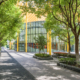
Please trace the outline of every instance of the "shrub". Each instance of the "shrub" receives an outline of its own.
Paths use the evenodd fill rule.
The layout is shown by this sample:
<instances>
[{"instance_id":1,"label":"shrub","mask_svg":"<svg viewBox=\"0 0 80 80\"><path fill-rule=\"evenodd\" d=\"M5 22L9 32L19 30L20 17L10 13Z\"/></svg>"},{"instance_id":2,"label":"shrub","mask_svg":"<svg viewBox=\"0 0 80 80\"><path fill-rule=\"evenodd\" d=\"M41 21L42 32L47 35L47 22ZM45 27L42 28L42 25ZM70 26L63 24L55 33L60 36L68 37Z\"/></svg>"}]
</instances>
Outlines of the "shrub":
<instances>
[{"instance_id":1,"label":"shrub","mask_svg":"<svg viewBox=\"0 0 80 80\"><path fill-rule=\"evenodd\" d=\"M40 57L51 57L49 56L51 55L42 53L39 53L35 54L35 56Z\"/></svg>"},{"instance_id":2,"label":"shrub","mask_svg":"<svg viewBox=\"0 0 80 80\"><path fill-rule=\"evenodd\" d=\"M63 58L59 59L60 62L72 65L76 64L76 58Z\"/></svg>"}]
</instances>

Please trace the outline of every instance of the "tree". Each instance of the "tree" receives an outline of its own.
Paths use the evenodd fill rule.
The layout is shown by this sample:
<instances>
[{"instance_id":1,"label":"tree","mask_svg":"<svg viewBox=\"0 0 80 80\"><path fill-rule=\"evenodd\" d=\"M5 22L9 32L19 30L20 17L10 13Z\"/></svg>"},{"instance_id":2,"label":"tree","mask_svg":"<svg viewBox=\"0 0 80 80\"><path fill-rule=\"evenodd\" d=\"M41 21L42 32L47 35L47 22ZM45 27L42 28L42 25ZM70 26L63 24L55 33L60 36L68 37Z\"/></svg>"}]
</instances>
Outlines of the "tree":
<instances>
[{"instance_id":1,"label":"tree","mask_svg":"<svg viewBox=\"0 0 80 80\"><path fill-rule=\"evenodd\" d=\"M64 25L63 23L57 22L55 18L53 17L51 13L49 15L48 13L46 20L44 24L44 26L47 31L47 32L51 30L52 31L51 36L53 37L58 36L58 39L63 40L61 41L65 41L64 42L69 44L69 55L70 53L70 47L72 43L73 45L74 39L73 37L72 39L73 35L71 31L68 27L69 26Z\"/></svg>"},{"instance_id":2,"label":"tree","mask_svg":"<svg viewBox=\"0 0 80 80\"><path fill-rule=\"evenodd\" d=\"M39 52L39 54L41 50L44 50L44 47L47 43L46 38L42 35L40 35L36 38L34 38L36 43L38 44Z\"/></svg>"},{"instance_id":3,"label":"tree","mask_svg":"<svg viewBox=\"0 0 80 80\"><path fill-rule=\"evenodd\" d=\"M45 15L49 13L52 13L54 18L59 22L61 22L70 28L73 34L74 34L75 40L75 47L76 61L78 65L79 59L79 44L78 46L79 42L79 38L80 30L78 19L78 18L80 15L79 10L80 12L80 0L29 0L31 1L27 0L26 0L25 1L30 1L28 3L28 5L29 3L28 8L23 6L23 8L26 12L26 10L30 12L33 12L37 15ZM60 18L63 17L63 20Z\"/></svg>"},{"instance_id":4,"label":"tree","mask_svg":"<svg viewBox=\"0 0 80 80\"><path fill-rule=\"evenodd\" d=\"M19 7L17 7L16 5L14 5L14 3L12 3L9 0L4 0L5 2L0 5L0 14L1 16L0 16L0 50L2 45L5 45L7 40L15 39L17 36L16 33L19 32L20 29L22 27L22 16L21 16L21 10L19 9ZM2 0L3 1L3 0ZM14 0L15 1L15 0ZM17 12L16 12L17 11ZM1 52L1 51L0 51Z\"/></svg>"},{"instance_id":5,"label":"tree","mask_svg":"<svg viewBox=\"0 0 80 80\"><path fill-rule=\"evenodd\" d=\"M6 2L7 1L9 1L9 3L13 3L12 4L17 2L17 0L0 0L0 5Z\"/></svg>"}]
</instances>

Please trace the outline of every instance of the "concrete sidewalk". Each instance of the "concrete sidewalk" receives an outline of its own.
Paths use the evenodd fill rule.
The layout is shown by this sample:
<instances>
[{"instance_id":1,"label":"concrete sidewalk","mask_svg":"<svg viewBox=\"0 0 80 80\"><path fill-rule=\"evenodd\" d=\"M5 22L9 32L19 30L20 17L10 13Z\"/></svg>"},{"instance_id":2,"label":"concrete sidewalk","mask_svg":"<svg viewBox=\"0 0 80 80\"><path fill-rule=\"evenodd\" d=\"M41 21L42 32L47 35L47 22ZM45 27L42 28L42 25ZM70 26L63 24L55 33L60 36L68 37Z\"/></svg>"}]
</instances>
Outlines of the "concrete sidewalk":
<instances>
[{"instance_id":1,"label":"concrete sidewalk","mask_svg":"<svg viewBox=\"0 0 80 80\"><path fill-rule=\"evenodd\" d=\"M30 73L17 62L11 55L5 52L3 52L1 53L0 62L0 80L36 80L32 74Z\"/></svg>"},{"instance_id":2,"label":"concrete sidewalk","mask_svg":"<svg viewBox=\"0 0 80 80\"><path fill-rule=\"evenodd\" d=\"M16 60L19 62L17 63L19 63L27 70L34 76L36 80L80 80L80 73L75 72L61 67L58 67L55 61L53 60L38 60L33 58L34 53L30 53L20 52L8 51L11 56Z\"/></svg>"}]
</instances>

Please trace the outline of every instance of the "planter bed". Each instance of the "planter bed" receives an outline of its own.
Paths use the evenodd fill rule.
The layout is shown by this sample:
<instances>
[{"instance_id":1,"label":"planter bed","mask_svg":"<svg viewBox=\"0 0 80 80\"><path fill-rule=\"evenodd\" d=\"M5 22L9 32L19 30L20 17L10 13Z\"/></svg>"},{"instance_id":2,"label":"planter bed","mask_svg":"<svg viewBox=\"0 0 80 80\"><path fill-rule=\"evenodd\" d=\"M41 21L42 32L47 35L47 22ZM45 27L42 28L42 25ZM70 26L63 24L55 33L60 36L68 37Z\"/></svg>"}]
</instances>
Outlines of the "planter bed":
<instances>
[{"instance_id":1,"label":"planter bed","mask_svg":"<svg viewBox=\"0 0 80 80\"><path fill-rule=\"evenodd\" d=\"M40 60L53 60L53 57L40 57L34 56L32 57Z\"/></svg>"},{"instance_id":2,"label":"planter bed","mask_svg":"<svg viewBox=\"0 0 80 80\"><path fill-rule=\"evenodd\" d=\"M68 69L75 71L80 73L80 68L78 67L73 66L65 64L65 63L58 62L57 65Z\"/></svg>"},{"instance_id":3,"label":"planter bed","mask_svg":"<svg viewBox=\"0 0 80 80\"><path fill-rule=\"evenodd\" d=\"M75 54L71 54L67 55L69 54L65 52L52 52L54 53L53 57L60 58L62 58L62 55L64 57L75 58L77 56Z\"/></svg>"}]
</instances>

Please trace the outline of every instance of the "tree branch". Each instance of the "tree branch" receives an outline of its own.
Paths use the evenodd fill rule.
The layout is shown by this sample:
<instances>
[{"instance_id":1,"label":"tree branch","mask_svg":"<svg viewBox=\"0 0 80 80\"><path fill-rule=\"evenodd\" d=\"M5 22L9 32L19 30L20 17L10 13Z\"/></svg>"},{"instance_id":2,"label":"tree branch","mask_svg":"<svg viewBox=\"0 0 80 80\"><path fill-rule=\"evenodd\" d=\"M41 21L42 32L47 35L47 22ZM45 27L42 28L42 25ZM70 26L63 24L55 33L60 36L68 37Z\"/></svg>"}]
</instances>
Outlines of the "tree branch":
<instances>
[{"instance_id":1,"label":"tree branch","mask_svg":"<svg viewBox=\"0 0 80 80\"><path fill-rule=\"evenodd\" d=\"M77 11L77 5L78 7L77 2L77 0L76 0L76 4L75 15Z\"/></svg>"},{"instance_id":2,"label":"tree branch","mask_svg":"<svg viewBox=\"0 0 80 80\"><path fill-rule=\"evenodd\" d=\"M62 41L67 42L67 40L65 40L61 37L59 35L59 37Z\"/></svg>"},{"instance_id":3,"label":"tree branch","mask_svg":"<svg viewBox=\"0 0 80 80\"><path fill-rule=\"evenodd\" d=\"M67 25L66 22L63 21L58 19L53 13L52 11L52 13L53 17L58 21L62 22L66 25Z\"/></svg>"},{"instance_id":4,"label":"tree branch","mask_svg":"<svg viewBox=\"0 0 80 80\"><path fill-rule=\"evenodd\" d=\"M8 0L2 0L1 2L0 0L0 5L4 2Z\"/></svg>"},{"instance_id":5,"label":"tree branch","mask_svg":"<svg viewBox=\"0 0 80 80\"><path fill-rule=\"evenodd\" d=\"M63 14L67 17L67 16L64 11L60 3L60 0L59 1L59 7Z\"/></svg>"}]
</instances>

